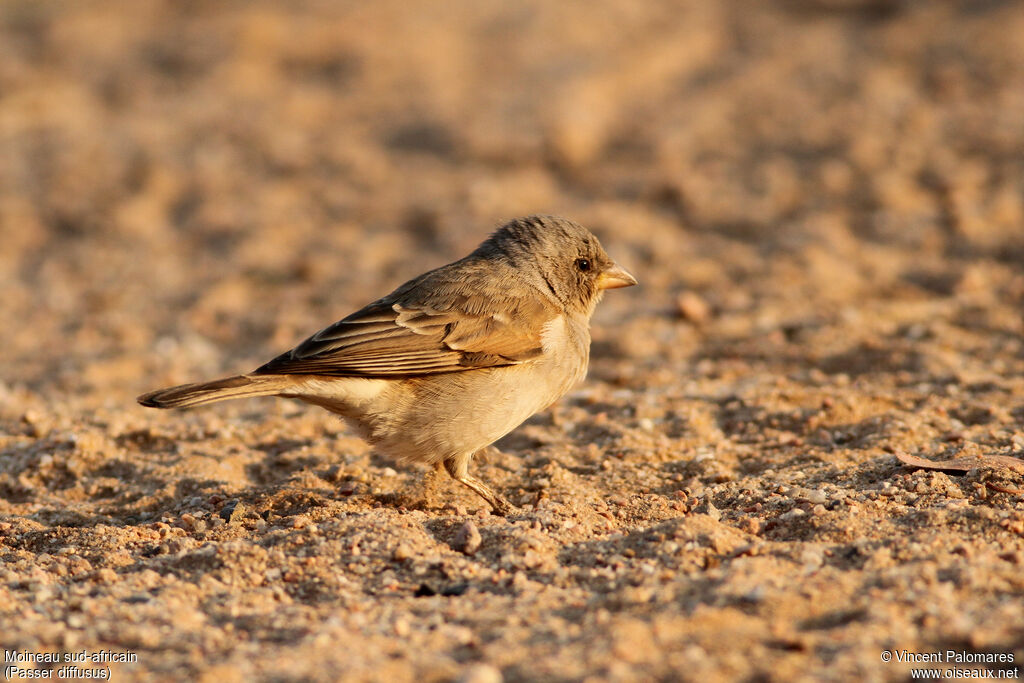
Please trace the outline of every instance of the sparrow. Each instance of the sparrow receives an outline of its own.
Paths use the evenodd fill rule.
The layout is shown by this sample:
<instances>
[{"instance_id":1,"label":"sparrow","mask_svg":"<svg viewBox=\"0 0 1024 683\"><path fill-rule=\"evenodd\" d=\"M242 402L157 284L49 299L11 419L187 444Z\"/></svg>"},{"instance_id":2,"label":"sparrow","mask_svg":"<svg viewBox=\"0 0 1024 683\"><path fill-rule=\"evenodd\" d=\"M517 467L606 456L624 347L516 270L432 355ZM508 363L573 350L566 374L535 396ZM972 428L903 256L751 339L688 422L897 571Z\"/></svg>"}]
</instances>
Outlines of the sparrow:
<instances>
[{"instance_id":1,"label":"sparrow","mask_svg":"<svg viewBox=\"0 0 1024 683\"><path fill-rule=\"evenodd\" d=\"M517 218L501 227L466 257L423 274L314 335L250 373L217 380L162 389L137 397L142 406L161 408L189 408L229 399L270 395L301 400L340 415L370 444L393 460L433 465L486 500L496 514L507 515L516 508L468 471L472 457L557 400L586 375L589 358L591 317L605 290L638 284L635 278L608 256L595 236L577 223L551 215Z\"/></svg>"}]
</instances>

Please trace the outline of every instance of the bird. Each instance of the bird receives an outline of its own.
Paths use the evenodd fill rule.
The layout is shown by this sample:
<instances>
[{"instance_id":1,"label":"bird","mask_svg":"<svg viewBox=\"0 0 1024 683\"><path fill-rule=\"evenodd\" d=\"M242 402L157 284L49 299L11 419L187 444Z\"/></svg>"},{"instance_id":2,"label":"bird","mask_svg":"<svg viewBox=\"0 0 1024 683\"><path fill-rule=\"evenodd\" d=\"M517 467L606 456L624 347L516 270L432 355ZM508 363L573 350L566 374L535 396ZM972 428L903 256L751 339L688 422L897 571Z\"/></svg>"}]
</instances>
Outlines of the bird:
<instances>
[{"instance_id":1,"label":"bird","mask_svg":"<svg viewBox=\"0 0 1024 683\"><path fill-rule=\"evenodd\" d=\"M230 399L263 396L297 399L340 415L368 443L396 462L416 462L434 466L484 499L496 515L509 515L517 508L468 471L472 457L560 398L585 376L589 363L591 315L606 290L637 285L637 279L605 253L596 235L567 218L538 215L512 219L494 232L468 256L425 273L317 333L248 374L153 391L137 397L140 405L157 408L190 408Z\"/></svg>"}]
</instances>

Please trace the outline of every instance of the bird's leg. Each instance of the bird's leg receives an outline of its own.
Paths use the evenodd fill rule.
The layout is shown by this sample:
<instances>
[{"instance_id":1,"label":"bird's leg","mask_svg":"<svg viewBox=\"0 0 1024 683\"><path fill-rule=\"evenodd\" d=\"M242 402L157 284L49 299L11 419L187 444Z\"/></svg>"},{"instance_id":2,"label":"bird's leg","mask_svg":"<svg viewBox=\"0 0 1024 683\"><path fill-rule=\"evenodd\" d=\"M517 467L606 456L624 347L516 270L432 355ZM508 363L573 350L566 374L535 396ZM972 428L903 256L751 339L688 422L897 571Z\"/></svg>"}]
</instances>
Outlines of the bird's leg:
<instances>
[{"instance_id":1,"label":"bird's leg","mask_svg":"<svg viewBox=\"0 0 1024 683\"><path fill-rule=\"evenodd\" d=\"M506 516L514 512L516 508L506 500L496 493L479 479L469 475L468 470L469 456L459 458L450 458L444 461L444 466L449 475L455 480L464 485L476 493L489 503L496 514Z\"/></svg>"}]
</instances>

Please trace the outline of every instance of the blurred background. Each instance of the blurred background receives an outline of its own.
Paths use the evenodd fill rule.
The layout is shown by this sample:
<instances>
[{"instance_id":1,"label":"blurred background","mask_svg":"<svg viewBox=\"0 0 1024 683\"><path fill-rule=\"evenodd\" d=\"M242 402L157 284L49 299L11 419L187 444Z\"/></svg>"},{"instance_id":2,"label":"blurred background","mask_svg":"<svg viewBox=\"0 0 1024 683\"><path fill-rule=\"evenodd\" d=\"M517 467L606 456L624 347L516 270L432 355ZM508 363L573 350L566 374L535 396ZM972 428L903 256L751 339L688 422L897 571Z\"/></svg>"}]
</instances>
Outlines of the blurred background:
<instances>
[{"instance_id":1,"label":"blurred background","mask_svg":"<svg viewBox=\"0 0 1024 683\"><path fill-rule=\"evenodd\" d=\"M506 219L531 212L564 214L594 229L644 286L608 297L595 331L597 357L631 357L638 372L676 359L684 371L708 339L764 341L834 322L851 330L871 328L870 303L967 297L976 319L997 302L1008 307L992 327L1020 331L1013 310L1024 298L1024 4L1010 1L782 0L775 2L539 2L455 1L410 9L408 2L7 1L0 5L0 316L4 321L0 379L47 395L106 396L117 404L155 386L251 367L422 271L463 255ZM609 342L613 321L627 339Z\"/></svg>"},{"instance_id":2,"label":"blurred background","mask_svg":"<svg viewBox=\"0 0 1024 683\"><path fill-rule=\"evenodd\" d=\"M455 680L469 661L493 665L459 681L580 680L809 680L904 680L908 675L879 652L1024 652L1024 505L1019 473L974 467L942 473L902 465L900 452L934 461L1024 453L1024 2L988 0L724 0L406 1L0 0L0 622L15 624L3 647L138 650L139 662L116 671L127 680ZM472 471L525 509L511 519L471 515L481 501L452 485L423 496L423 471L380 458L328 412L287 401L237 401L189 413L146 411L133 401L144 390L246 371L423 271L463 256L508 218L535 213L561 214L590 227L642 286L609 293L594 316L591 373L580 387L504 440ZM453 536L475 518L480 552L463 556Z\"/></svg>"}]
</instances>

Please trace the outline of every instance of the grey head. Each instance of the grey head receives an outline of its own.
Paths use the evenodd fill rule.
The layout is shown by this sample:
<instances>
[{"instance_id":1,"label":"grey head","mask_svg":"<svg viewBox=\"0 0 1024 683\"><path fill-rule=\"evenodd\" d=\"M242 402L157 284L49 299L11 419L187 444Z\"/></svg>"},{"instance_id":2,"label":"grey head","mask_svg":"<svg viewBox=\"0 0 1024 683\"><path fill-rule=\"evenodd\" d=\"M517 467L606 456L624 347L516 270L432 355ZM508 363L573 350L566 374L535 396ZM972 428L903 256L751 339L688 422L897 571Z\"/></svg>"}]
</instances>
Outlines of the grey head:
<instances>
[{"instance_id":1,"label":"grey head","mask_svg":"<svg viewBox=\"0 0 1024 683\"><path fill-rule=\"evenodd\" d=\"M543 291L547 291L565 308L579 311L589 316L604 290L635 285L637 280L619 265L605 252L596 236L580 225L570 220L553 216L538 215L514 219L501 227L477 248L469 258L504 259L519 272L534 280L533 284Z\"/></svg>"}]
</instances>

